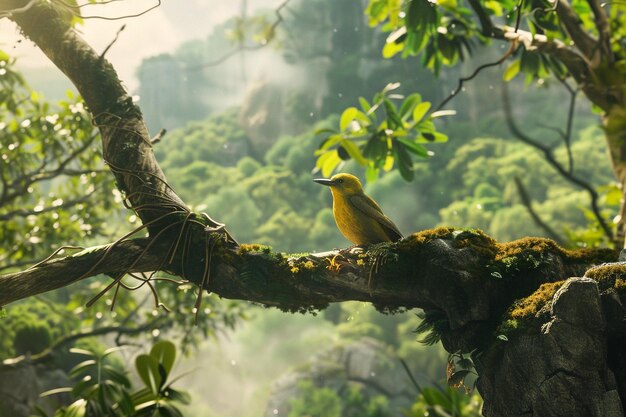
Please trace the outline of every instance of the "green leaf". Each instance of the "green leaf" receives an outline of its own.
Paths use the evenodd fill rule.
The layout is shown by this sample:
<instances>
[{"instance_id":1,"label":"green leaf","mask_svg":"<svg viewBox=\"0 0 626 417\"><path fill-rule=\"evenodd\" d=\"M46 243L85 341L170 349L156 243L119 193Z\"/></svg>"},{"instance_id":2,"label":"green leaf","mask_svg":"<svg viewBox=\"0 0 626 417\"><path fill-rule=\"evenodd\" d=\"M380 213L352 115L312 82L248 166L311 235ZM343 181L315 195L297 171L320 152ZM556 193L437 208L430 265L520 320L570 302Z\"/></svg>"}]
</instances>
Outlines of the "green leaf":
<instances>
[{"instance_id":1,"label":"green leaf","mask_svg":"<svg viewBox=\"0 0 626 417\"><path fill-rule=\"evenodd\" d=\"M346 130L351 122L353 121L357 114L358 110L356 107L350 107L346 109L345 109L342 114L340 118L340 130L342 131Z\"/></svg>"},{"instance_id":2,"label":"green leaf","mask_svg":"<svg viewBox=\"0 0 626 417\"><path fill-rule=\"evenodd\" d=\"M367 168L365 172L365 177L367 182L375 182L378 177L379 173L379 169L373 166L375 165L371 164L367 167Z\"/></svg>"},{"instance_id":3,"label":"green leaf","mask_svg":"<svg viewBox=\"0 0 626 417\"><path fill-rule=\"evenodd\" d=\"M520 60L520 70L528 75L535 76L538 72L540 68L540 63L539 54L536 52L525 50L522 53Z\"/></svg>"},{"instance_id":4,"label":"green leaf","mask_svg":"<svg viewBox=\"0 0 626 417\"><path fill-rule=\"evenodd\" d=\"M416 105L413 111L413 119L415 123L420 123L418 122L422 120L429 110L431 106L431 102L423 102Z\"/></svg>"},{"instance_id":5,"label":"green leaf","mask_svg":"<svg viewBox=\"0 0 626 417\"><path fill-rule=\"evenodd\" d=\"M95 353L88 350L76 348L72 348L68 350L71 353L80 354L90 356L96 356L96 354Z\"/></svg>"},{"instance_id":6,"label":"green leaf","mask_svg":"<svg viewBox=\"0 0 626 417\"><path fill-rule=\"evenodd\" d=\"M459 370L459 371L452 373L448 379L447 380L448 385L456 388L461 387L464 381L465 377L471 373L471 371L469 370Z\"/></svg>"},{"instance_id":7,"label":"green leaf","mask_svg":"<svg viewBox=\"0 0 626 417\"><path fill-rule=\"evenodd\" d=\"M319 128L314 131L315 136L316 135L317 135L325 133L329 133L333 134L337 133L337 131L333 129L329 128Z\"/></svg>"},{"instance_id":8,"label":"green leaf","mask_svg":"<svg viewBox=\"0 0 626 417\"><path fill-rule=\"evenodd\" d=\"M329 176L337 166L342 161L338 154L336 150L329 152L329 156L324 162L321 168L323 177L327 177Z\"/></svg>"},{"instance_id":9,"label":"green leaf","mask_svg":"<svg viewBox=\"0 0 626 417\"><path fill-rule=\"evenodd\" d=\"M513 79L519 73L521 66L521 62L518 58L517 60L513 61L505 70L503 74L503 79L506 83L507 82Z\"/></svg>"},{"instance_id":10,"label":"green leaf","mask_svg":"<svg viewBox=\"0 0 626 417\"><path fill-rule=\"evenodd\" d=\"M167 392L169 398L174 401L177 401L184 404L190 404L192 399L191 395L189 393L182 391L177 390L170 388Z\"/></svg>"},{"instance_id":11,"label":"green leaf","mask_svg":"<svg viewBox=\"0 0 626 417\"><path fill-rule=\"evenodd\" d=\"M75 377L80 375L85 372L88 372L90 368L94 367L97 363L95 359L91 359L82 362L78 364L71 369L69 373L70 376Z\"/></svg>"},{"instance_id":12,"label":"green leaf","mask_svg":"<svg viewBox=\"0 0 626 417\"><path fill-rule=\"evenodd\" d=\"M406 138L398 138L396 139L402 143L402 144L406 145L407 149L414 154L423 158L428 158L429 156L427 148L417 143Z\"/></svg>"},{"instance_id":13,"label":"green leaf","mask_svg":"<svg viewBox=\"0 0 626 417\"><path fill-rule=\"evenodd\" d=\"M350 155L347 151L343 146L339 146L337 149L337 152L340 158L345 161L350 160Z\"/></svg>"},{"instance_id":14,"label":"green leaf","mask_svg":"<svg viewBox=\"0 0 626 417\"><path fill-rule=\"evenodd\" d=\"M474 364L472 360L468 358L464 358L460 360L459 360L456 365L460 368L463 369L470 370L474 368Z\"/></svg>"},{"instance_id":15,"label":"green leaf","mask_svg":"<svg viewBox=\"0 0 626 417\"><path fill-rule=\"evenodd\" d=\"M357 145L351 141L347 140L342 140L341 145L347 152L350 156L352 158L358 163L363 166L368 166L368 161L363 155Z\"/></svg>"},{"instance_id":16,"label":"green leaf","mask_svg":"<svg viewBox=\"0 0 626 417\"><path fill-rule=\"evenodd\" d=\"M434 137L434 140L430 142L436 143L440 143L447 142L448 140L448 136L440 132L435 132L433 133Z\"/></svg>"},{"instance_id":17,"label":"green leaf","mask_svg":"<svg viewBox=\"0 0 626 417\"><path fill-rule=\"evenodd\" d=\"M405 117L417 104L421 102L421 95L417 93L416 93L409 95L404 101L401 106L400 110L400 114L404 120Z\"/></svg>"},{"instance_id":18,"label":"green leaf","mask_svg":"<svg viewBox=\"0 0 626 417\"><path fill-rule=\"evenodd\" d=\"M135 365L138 373L145 385L147 387L155 394L157 394L162 383L162 379L159 373L159 364L157 359L151 355L141 354L135 359Z\"/></svg>"},{"instance_id":19,"label":"green leaf","mask_svg":"<svg viewBox=\"0 0 626 417\"><path fill-rule=\"evenodd\" d=\"M398 143L393 147L396 158L401 176L407 181L409 182L413 181L414 177L414 173L413 162L406 148L403 144Z\"/></svg>"},{"instance_id":20,"label":"green leaf","mask_svg":"<svg viewBox=\"0 0 626 417\"><path fill-rule=\"evenodd\" d=\"M434 119L440 117L449 116L453 116L457 114L456 110L440 110L434 112L430 115L430 119Z\"/></svg>"},{"instance_id":21,"label":"green leaf","mask_svg":"<svg viewBox=\"0 0 626 417\"><path fill-rule=\"evenodd\" d=\"M333 135L328 137L320 144L319 149L315 151L315 155L321 155L327 150L333 146L337 144L343 139L342 136L337 134L338 135Z\"/></svg>"},{"instance_id":22,"label":"green leaf","mask_svg":"<svg viewBox=\"0 0 626 417\"><path fill-rule=\"evenodd\" d=\"M64 393L72 392L72 388L70 387L64 387L62 388L58 388L46 391L39 394L39 397L42 398L48 396Z\"/></svg>"},{"instance_id":23,"label":"green leaf","mask_svg":"<svg viewBox=\"0 0 626 417\"><path fill-rule=\"evenodd\" d=\"M86 412L87 401L84 399L79 399L68 406L64 413L64 417L84 417Z\"/></svg>"},{"instance_id":24,"label":"green leaf","mask_svg":"<svg viewBox=\"0 0 626 417\"><path fill-rule=\"evenodd\" d=\"M366 158L371 159L375 159L384 156L388 151L387 147L386 138L383 142L379 136L375 135L370 138L366 144L363 149L363 154Z\"/></svg>"},{"instance_id":25,"label":"green leaf","mask_svg":"<svg viewBox=\"0 0 626 417\"><path fill-rule=\"evenodd\" d=\"M365 113L368 113L370 111L371 107L371 106L367 100L363 97L359 97L359 99L358 99L362 109Z\"/></svg>"},{"instance_id":26,"label":"green leaf","mask_svg":"<svg viewBox=\"0 0 626 417\"><path fill-rule=\"evenodd\" d=\"M135 411L140 411L154 406L158 403L157 402L156 400L151 400L141 403L135 405Z\"/></svg>"},{"instance_id":27,"label":"green leaf","mask_svg":"<svg viewBox=\"0 0 626 417\"><path fill-rule=\"evenodd\" d=\"M392 130L403 127L403 123L400 117L394 104L388 99L384 99L383 102L385 109L389 122L389 126Z\"/></svg>"},{"instance_id":28,"label":"green leaf","mask_svg":"<svg viewBox=\"0 0 626 417\"><path fill-rule=\"evenodd\" d=\"M154 345L150 351L150 355L157 359L158 362L163 365L164 371L165 369L166 377L170 373L176 358L176 347L172 342L168 341L160 341Z\"/></svg>"},{"instance_id":29,"label":"green leaf","mask_svg":"<svg viewBox=\"0 0 626 417\"><path fill-rule=\"evenodd\" d=\"M386 42L382 49L382 58L387 59L391 58L400 52L402 52L404 48L404 43Z\"/></svg>"},{"instance_id":30,"label":"green leaf","mask_svg":"<svg viewBox=\"0 0 626 417\"><path fill-rule=\"evenodd\" d=\"M323 166L327 159L331 157L331 156L334 151L327 151L320 155L316 162L316 168L320 169L321 170Z\"/></svg>"}]
</instances>

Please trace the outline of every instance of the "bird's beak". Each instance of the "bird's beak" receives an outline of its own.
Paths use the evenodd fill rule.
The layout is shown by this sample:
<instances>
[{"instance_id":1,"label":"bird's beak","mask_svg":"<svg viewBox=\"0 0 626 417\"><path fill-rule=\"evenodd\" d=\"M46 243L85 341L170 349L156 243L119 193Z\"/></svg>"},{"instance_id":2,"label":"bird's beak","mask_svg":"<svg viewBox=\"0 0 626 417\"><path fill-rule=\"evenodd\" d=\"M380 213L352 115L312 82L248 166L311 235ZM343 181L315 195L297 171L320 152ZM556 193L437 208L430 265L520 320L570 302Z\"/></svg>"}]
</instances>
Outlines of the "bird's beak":
<instances>
[{"instance_id":1,"label":"bird's beak","mask_svg":"<svg viewBox=\"0 0 626 417\"><path fill-rule=\"evenodd\" d=\"M327 186L331 186L335 184L334 183L333 181L329 179L317 178L318 179L313 179L314 182Z\"/></svg>"}]
</instances>

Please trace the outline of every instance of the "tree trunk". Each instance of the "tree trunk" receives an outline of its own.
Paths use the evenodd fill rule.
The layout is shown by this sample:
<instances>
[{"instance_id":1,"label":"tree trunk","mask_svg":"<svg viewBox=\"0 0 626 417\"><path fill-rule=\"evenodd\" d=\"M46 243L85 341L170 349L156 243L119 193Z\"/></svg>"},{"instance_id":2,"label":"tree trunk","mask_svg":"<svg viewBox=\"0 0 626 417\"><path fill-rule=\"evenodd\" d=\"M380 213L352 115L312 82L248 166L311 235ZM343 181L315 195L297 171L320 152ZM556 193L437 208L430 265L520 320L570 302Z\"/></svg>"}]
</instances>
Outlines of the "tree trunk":
<instances>
[{"instance_id":1,"label":"tree trunk","mask_svg":"<svg viewBox=\"0 0 626 417\"><path fill-rule=\"evenodd\" d=\"M608 148L613 170L619 186L622 191L622 197L620 205L620 210L615 220L617 227L616 241L620 243L618 247L626 247L626 148L626 107L614 105L603 117L603 122L606 138Z\"/></svg>"}]
</instances>

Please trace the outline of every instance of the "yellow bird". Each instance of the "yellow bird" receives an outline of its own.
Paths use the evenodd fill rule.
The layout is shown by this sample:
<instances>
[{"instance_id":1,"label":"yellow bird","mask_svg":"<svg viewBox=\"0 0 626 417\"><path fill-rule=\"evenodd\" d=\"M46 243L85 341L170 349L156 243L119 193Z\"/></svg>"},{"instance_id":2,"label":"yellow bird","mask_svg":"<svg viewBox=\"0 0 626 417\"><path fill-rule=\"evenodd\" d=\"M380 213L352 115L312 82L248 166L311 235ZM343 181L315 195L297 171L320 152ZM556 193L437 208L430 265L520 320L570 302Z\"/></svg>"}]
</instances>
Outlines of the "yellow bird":
<instances>
[{"instance_id":1,"label":"yellow bird","mask_svg":"<svg viewBox=\"0 0 626 417\"><path fill-rule=\"evenodd\" d=\"M371 198L365 194L358 178L350 174L340 172L329 179L314 179L313 181L323 185L329 186L333 197L333 214L338 228L345 237L356 245L361 245L400 240L403 236L397 227L382 211L378 204Z\"/></svg>"}]
</instances>

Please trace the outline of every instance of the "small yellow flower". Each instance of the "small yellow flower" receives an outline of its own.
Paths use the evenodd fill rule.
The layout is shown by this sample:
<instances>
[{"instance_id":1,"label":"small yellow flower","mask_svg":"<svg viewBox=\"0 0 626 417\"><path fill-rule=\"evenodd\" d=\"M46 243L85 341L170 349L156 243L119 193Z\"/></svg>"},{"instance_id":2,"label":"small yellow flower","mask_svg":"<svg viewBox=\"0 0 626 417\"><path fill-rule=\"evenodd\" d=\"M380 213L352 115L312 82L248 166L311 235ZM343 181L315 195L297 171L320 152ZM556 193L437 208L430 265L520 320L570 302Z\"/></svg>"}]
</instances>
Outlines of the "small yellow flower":
<instances>
[{"instance_id":1,"label":"small yellow flower","mask_svg":"<svg viewBox=\"0 0 626 417\"><path fill-rule=\"evenodd\" d=\"M364 263L363 259L357 259L356 264L360 266L363 266L364 264Z\"/></svg>"},{"instance_id":2,"label":"small yellow flower","mask_svg":"<svg viewBox=\"0 0 626 417\"><path fill-rule=\"evenodd\" d=\"M291 272L294 274L299 272L299 268L295 266L294 265L291 269Z\"/></svg>"},{"instance_id":3,"label":"small yellow flower","mask_svg":"<svg viewBox=\"0 0 626 417\"><path fill-rule=\"evenodd\" d=\"M303 265L305 269L313 269L314 267L314 266L313 262L309 260L310 261L305 262Z\"/></svg>"}]
</instances>

